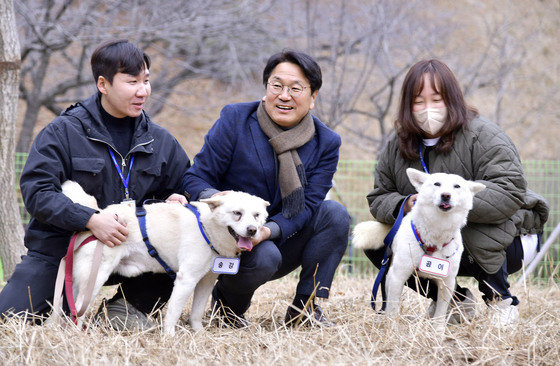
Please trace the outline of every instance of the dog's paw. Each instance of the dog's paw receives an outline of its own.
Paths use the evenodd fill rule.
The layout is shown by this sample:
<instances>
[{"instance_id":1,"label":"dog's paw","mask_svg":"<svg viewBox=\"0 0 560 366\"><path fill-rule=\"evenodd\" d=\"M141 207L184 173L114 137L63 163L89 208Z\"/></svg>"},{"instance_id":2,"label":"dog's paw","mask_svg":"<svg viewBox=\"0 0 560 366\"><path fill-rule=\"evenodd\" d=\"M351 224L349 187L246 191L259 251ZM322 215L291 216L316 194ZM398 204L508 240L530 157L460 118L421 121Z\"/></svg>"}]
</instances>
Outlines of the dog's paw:
<instances>
[{"instance_id":1,"label":"dog's paw","mask_svg":"<svg viewBox=\"0 0 560 366\"><path fill-rule=\"evenodd\" d=\"M176 332L175 330L175 326L174 325L170 326L169 325L165 325L164 328L164 334L168 336L174 336Z\"/></svg>"},{"instance_id":2,"label":"dog's paw","mask_svg":"<svg viewBox=\"0 0 560 366\"><path fill-rule=\"evenodd\" d=\"M360 249L378 249L384 246L383 240L390 230L392 226L372 220L360 223L355 226L352 236L352 242L354 247Z\"/></svg>"},{"instance_id":3,"label":"dog's paw","mask_svg":"<svg viewBox=\"0 0 560 366\"><path fill-rule=\"evenodd\" d=\"M203 330L204 328L202 324L202 322L198 321L190 321L191 328L196 332Z\"/></svg>"}]
</instances>

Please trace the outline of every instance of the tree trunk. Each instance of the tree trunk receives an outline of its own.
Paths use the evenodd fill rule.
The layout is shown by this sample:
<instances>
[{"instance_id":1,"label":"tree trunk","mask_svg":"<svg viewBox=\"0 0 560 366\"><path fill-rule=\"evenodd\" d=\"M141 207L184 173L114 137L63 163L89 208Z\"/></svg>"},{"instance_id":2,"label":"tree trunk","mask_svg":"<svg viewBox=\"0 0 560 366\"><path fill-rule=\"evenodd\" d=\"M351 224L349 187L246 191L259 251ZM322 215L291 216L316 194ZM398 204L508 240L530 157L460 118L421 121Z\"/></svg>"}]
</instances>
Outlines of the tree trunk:
<instances>
[{"instance_id":1,"label":"tree trunk","mask_svg":"<svg viewBox=\"0 0 560 366\"><path fill-rule=\"evenodd\" d=\"M21 256L25 251L23 244L23 231L16 194L15 169L15 137L17 113L20 59L20 49L15 20L12 0L0 0L0 203L0 256L2 260L4 278L8 278L12 273Z\"/></svg>"},{"instance_id":2,"label":"tree trunk","mask_svg":"<svg viewBox=\"0 0 560 366\"><path fill-rule=\"evenodd\" d=\"M18 141L16 147L16 151L27 153L29 150L32 142L34 129L37 122L40 109L42 105L42 95L43 83L46 75L50 57L45 51L38 59L36 66L31 74L31 91L27 91L29 95L26 99L26 108L23 123Z\"/></svg>"},{"instance_id":3,"label":"tree trunk","mask_svg":"<svg viewBox=\"0 0 560 366\"><path fill-rule=\"evenodd\" d=\"M27 102L22 126L16 148L16 151L25 153L29 152L33 137L33 132L38 119L39 112L41 107L41 102L37 99L28 99Z\"/></svg>"}]
</instances>

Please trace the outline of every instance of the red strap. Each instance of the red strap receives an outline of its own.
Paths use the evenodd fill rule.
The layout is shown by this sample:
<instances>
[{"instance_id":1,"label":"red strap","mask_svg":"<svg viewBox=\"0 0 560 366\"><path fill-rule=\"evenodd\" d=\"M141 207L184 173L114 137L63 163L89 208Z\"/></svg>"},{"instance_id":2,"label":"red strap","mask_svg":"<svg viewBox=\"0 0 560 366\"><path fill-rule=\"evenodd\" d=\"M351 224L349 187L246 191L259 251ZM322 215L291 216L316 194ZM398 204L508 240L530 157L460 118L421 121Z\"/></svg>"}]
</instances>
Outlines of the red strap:
<instances>
[{"instance_id":1,"label":"red strap","mask_svg":"<svg viewBox=\"0 0 560 366\"><path fill-rule=\"evenodd\" d=\"M76 240L78 234L72 235L72 237L68 247L66 258L65 273L65 277L64 281L65 285L65 292L68 304L71 312L72 318L75 324L77 324L77 312L74 300L72 288L73 284L73 264L74 248ZM89 235L76 249L77 249L81 246L90 242L97 239L93 235Z\"/></svg>"},{"instance_id":2,"label":"red strap","mask_svg":"<svg viewBox=\"0 0 560 366\"><path fill-rule=\"evenodd\" d=\"M438 246L427 246L422 239L415 226L411 222L414 233L421 247L423 247L426 253L427 254L431 256L436 250ZM448 245L455 238L453 238L448 242L444 244L443 244L442 248Z\"/></svg>"}]
</instances>

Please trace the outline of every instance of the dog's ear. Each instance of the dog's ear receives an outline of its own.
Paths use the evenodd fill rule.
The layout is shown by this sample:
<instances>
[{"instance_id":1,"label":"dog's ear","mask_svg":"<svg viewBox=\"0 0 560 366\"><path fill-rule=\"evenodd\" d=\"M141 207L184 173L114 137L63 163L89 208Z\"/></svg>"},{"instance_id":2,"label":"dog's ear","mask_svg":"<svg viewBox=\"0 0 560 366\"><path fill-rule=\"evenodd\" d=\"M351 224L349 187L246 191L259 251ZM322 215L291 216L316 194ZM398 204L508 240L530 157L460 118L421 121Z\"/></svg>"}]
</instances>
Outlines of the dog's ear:
<instances>
[{"instance_id":1,"label":"dog's ear","mask_svg":"<svg viewBox=\"0 0 560 366\"><path fill-rule=\"evenodd\" d=\"M211 211L212 211L219 206L223 204L223 200L218 196L214 196L216 197L213 197L205 199L201 199L200 202L206 203L209 207Z\"/></svg>"},{"instance_id":2,"label":"dog's ear","mask_svg":"<svg viewBox=\"0 0 560 366\"><path fill-rule=\"evenodd\" d=\"M473 195L477 193L486 188L487 187L483 184L478 182L468 181L469 185L469 188L473 194Z\"/></svg>"},{"instance_id":3,"label":"dog's ear","mask_svg":"<svg viewBox=\"0 0 560 366\"><path fill-rule=\"evenodd\" d=\"M424 183L429 176L429 174L423 172L412 168L407 168L406 173L411 183L419 193L420 189L420 188Z\"/></svg>"}]
</instances>

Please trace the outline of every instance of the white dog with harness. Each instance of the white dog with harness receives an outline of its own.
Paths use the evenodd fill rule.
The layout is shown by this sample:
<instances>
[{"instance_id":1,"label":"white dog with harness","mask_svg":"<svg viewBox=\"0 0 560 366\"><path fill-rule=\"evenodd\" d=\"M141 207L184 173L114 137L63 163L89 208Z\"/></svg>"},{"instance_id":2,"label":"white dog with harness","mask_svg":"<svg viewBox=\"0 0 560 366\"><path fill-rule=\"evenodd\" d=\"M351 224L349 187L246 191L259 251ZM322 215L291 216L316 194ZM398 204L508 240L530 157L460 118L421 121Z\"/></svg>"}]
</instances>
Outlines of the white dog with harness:
<instances>
[{"instance_id":1,"label":"white dog with harness","mask_svg":"<svg viewBox=\"0 0 560 366\"><path fill-rule=\"evenodd\" d=\"M420 276L436 279L439 289L434 317L442 321L441 326L445 324L445 315L455 287L455 283L463 251L461 229L466 223L468 213L472 208L474 195L485 188L484 184L465 180L458 175L442 173L428 174L408 167L406 172L412 184L418 192L416 201L412 209L402 220L392 244L392 261L388 271L386 280L387 298L387 315L396 316L399 312L399 302L405 282L414 273ZM369 221L358 224L353 231L353 243L356 248L367 249L380 249L383 245L383 239L392 227L375 221Z\"/></svg>"},{"instance_id":2,"label":"white dog with harness","mask_svg":"<svg viewBox=\"0 0 560 366\"><path fill-rule=\"evenodd\" d=\"M92 244L82 246L78 251L70 247L70 259L73 253L73 266L68 266L67 259L61 263L61 268L74 268L70 276L66 271L66 285L73 282L72 291L66 288L67 298L76 294L76 307L79 311L71 309L73 316L81 316L112 273L132 277L148 272L175 274L175 280L164 321L164 332L171 335L175 333L175 326L190 295L194 292L190 323L194 330L202 329L202 316L218 273L235 274L238 267L238 254L243 250L252 250L251 238L259 237L260 230L266 221L268 201L242 192L227 191L222 195L192 203L191 208L172 203L155 203L144 206L144 218L137 217L136 208L126 203L110 205L103 210L116 215L121 223L126 224L129 234L124 244L110 248L93 239ZM97 209L96 199L85 193L79 183L68 181L63 184L63 193L76 203ZM62 281L58 281L55 291L53 316L55 320L61 313ZM93 265L98 265L98 272L94 277L90 297L87 288ZM77 234L75 242L80 244L92 234L88 231ZM145 234L139 222L145 219ZM96 248L98 252L98 259L94 260Z\"/></svg>"}]
</instances>

